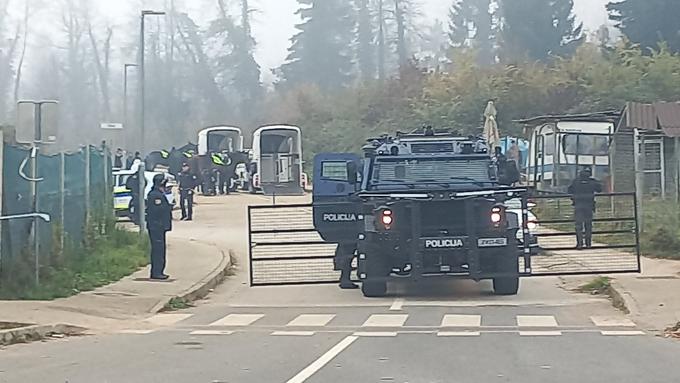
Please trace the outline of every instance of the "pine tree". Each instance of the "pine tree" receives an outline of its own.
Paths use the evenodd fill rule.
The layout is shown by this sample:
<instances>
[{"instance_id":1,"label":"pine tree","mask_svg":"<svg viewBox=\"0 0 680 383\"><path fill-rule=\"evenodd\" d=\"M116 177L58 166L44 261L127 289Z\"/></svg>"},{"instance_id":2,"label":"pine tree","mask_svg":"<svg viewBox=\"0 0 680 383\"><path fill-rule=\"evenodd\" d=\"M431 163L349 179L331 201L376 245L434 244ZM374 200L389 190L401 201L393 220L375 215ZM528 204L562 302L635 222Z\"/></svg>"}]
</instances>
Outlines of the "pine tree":
<instances>
[{"instance_id":1,"label":"pine tree","mask_svg":"<svg viewBox=\"0 0 680 383\"><path fill-rule=\"evenodd\" d=\"M298 0L300 7L296 13L302 18L303 22L295 26L299 31L291 40L291 44L286 62L281 68L284 84L314 83L325 89L330 89L340 87L349 83L353 64L350 50L354 39L354 25L351 6L344 0Z\"/></svg>"},{"instance_id":2,"label":"pine tree","mask_svg":"<svg viewBox=\"0 0 680 383\"><path fill-rule=\"evenodd\" d=\"M470 47L478 51L478 62L483 65L487 65L495 62L494 43L493 39L494 29L493 20L494 16L491 10L493 4L492 0L456 0L449 11L449 34L450 44L454 47Z\"/></svg>"},{"instance_id":3,"label":"pine tree","mask_svg":"<svg viewBox=\"0 0 680 383\"><path fill-rule=\"evenodd\" d=\"M676 0L623 0L616 2L608 3L607 8L611 19L616 23L616 27L631 41L640 45L644 50L658 48L660 42L665 42L671 51L680 53L680 24L677 19L680 14L680 1Z\"/></svg>"},{"instance_id":4,"label":"pine tree","mask_svg":"<svg viewBox=\"0 0 680 383\"><path fill-rule=\"evenodd\" d=\"M500 0L500 6L502 19L501 30L501 45L504 61L527 60L525 59L546 61L553 56L568 56L574 53L576 49L583 41L582 24L577 24L573 10L573 0Z\"/></svg>"},{"instance_id":5,"label":"pine tree","mask_svg":"<svg viewBox=\"0 0 680 383\"><path fill-rule=\"evenodd\" d=\"M374 78L376 66L374 42L374 30L371 18L371 14L368 0L355 0L355 5L357 12L357 41L358 45L357 54L357 58L360 72L363 82Z\"/></svg>"}]
</instances>

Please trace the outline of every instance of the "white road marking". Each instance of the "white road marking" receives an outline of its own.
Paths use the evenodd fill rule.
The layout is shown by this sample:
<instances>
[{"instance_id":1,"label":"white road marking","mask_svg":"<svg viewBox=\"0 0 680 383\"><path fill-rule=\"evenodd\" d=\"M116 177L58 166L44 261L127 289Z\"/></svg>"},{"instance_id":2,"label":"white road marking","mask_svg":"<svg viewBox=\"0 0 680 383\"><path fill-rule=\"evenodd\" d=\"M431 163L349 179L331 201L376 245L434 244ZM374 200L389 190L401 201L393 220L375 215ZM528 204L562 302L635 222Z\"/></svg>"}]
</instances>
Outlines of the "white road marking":
<instances>
[{"instance_id":1,"label":"white road marking","mask_svg":"<svg viewBox=\"0 0 680 383\"><path fill-rule=\"evenodd\" d=\"M227 335L231 335L235 332L231 331L211 330L195 330L197 331L193 331L188 335L207 336Z\"/></svg>"},{"instance_id":2,"label":"white road marking","mask_svg":"<svg viewBox=\"0 0 680 383\"><path fill-rule=\"evenodd\" d=\"M481 327L481 315L462 315L448 314L443 317L440 327Z\"/></svg>"},{"instance_id":3,"label":"white road marking","mask_svg":"<svg viewBox=\"0 0 680 383\"><path fill-rule=\"evenodd\" d=\"M633 327L637 326L630 320L624 317L619 317L613 316L609 317L603 316L594 316L589 319L597 326L600 327Z\"/></svg>"},{"instance_id":4,"label":"white road marking","mask_svg":"<svg viewBox=\"0 0 680 383\"><path fill-rule=\"evenodd\" d=\"M348 336L333 347L323 355L301 371L286 383L303 383L315 373L325 366L325 365L359 338L356 336Z\"/></svg>"},{"instance_id":5,"label":"white road marking","mask_svg":"<svg viewBox=\"0 0 680 383\"><path fill-rule=\"evenodd\" d=\"M158 314L145 320L145 322L160 326L169 326L175 324L194 315L192 314Z\"/></svg>"},{"instance_id":6,"label":"white road marking","mask_svg":"<svg viewBox=\"0 0 680 383\"><path fill-rule=\"evenodd\" d=\"M309 327L315 327L326 326L335 316L335 314L302 314L297 317L288 323L286 326Z\"/></svg>"},{"instance_id":7,"label":"white road marking","mask_svg":"<svg viewBox=\"0 0 680 383\"><path fill-rule=\"evenodd\" d=\"M264 314L230 314L210 324L209 326L247 326L264 317Z\"/></svg>"},{"instance_id":8,"label":"white road marking","mask_svg":"<svg viewBox=\"0 0 680 383\"><path fill-rule=\"evenodd\" d=\"M409 315L403 314L373 314L363 323L362 327L399 327L403 326Z\"/></svg>"},{"instance_id":9,"label":"white road marking","mask_svg":"<svg viewBox=\"0 0 680 383\"><path fill-rule=\"evenodd\" d=\"M601 331L601 334L607 336L633 336L644 335L646 334L642 331L628 330L630 331Z\"/></svg>"},{"instance_id":10,"label":"white road marking","mask_svg":"<svg viewBox=\"0 0 680 383\"><path fill-rule=\"evenodd\" d=\"M152 333L156 330L137 330L131 329L133 330L124 330L118 332L121 334L142 335L144 335Z\"/></svg>"},{"instance_id":11,"label":"white road marking","mask_svg":"<svg viewBox=\"0 0 680 383\"><path fill-rule=\"evenodd\" d=\"M557 321L554 316L525 315L518 315L516 318L517 326L522 327L558 327Z\"/></svg>"},{"instance_id":12,"label":"white road marking","mask_svg":"<svg viewBox=\"0 0 680 383\"><path fill-rule=\"evenodd\" d=\"M359 337L395 337L397 336L397 332L356 332L352 335Z\"/></svg>"},{"instance_id":13,"label":"white road marking","mask_svg":"<svg viewBox=\"0 0 680 383\"><path fill-rule=\"evenodd\" d=\"M437 333L438 338L439 337L466 337L479 336L482 334L478 331L441 331Z\"/></svg>"},{"instance_id":14,"label":"white road marking","mask_svg":"<svg viewBox=\"0 0 680 383\"><path fill-rule=\"evenodd\" d=\"M394 300L394 301L390 307L389 310L392 311L398 311L402 310L402 307L404 303L404 299L398 298Z\"/></svg>"},{"instance_id":15,"label":"white road marking","mask_svg":"<svg viewBox=\"0 0 680 383\"><path fill-rule=\"evenodd\" d=\"M276 336L312 336L316 333L312 331L275 331L271 333L271 335Z\"/></svg>"},{"instance_id":16,"label":"white road marking","mask_svg":"<svg viewBox=\"0 0 680 383\"><path fill-rule=\"evenodd\" d=\"M522 336L561 336L563 332L559 331L519 331L519 335Z\"/></svg>"}]
</instances>

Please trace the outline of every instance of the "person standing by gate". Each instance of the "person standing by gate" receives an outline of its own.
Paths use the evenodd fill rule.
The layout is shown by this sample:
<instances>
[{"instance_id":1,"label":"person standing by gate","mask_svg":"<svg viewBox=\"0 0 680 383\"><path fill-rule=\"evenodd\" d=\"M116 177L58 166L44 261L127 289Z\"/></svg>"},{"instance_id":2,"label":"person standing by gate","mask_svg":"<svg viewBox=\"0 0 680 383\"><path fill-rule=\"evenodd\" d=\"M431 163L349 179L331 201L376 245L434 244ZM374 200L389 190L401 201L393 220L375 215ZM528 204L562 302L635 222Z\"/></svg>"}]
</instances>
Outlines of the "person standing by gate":
<instances>
[{"instance_id":1,"label":"person standing by gate","mask_svg":"<svg viewBox=\"0 0 680 383\"><path fill-rule=\"evenodd\" d=\"M172 230L172 207L165 196L166 180L164 174L156 174L153 179L153 187L148 196L146 209L147 221L147 227L151 243L151 268L150 279L155 280L166 280L170 277L164 273L166 262L166 233Z\"/></svg>"},{"instance_id":2,"label":"person standing by gate","mask_svg":"<svg viewBox=\"0 0 680 383\"><path fill-rule=\"evenodd\" d=\"M571 184L568 188L568 193L572 195L572 199L574 207L574 215L576 231L577 249L588 248L592 247L592 226L593 216L595 209L595 193L602 193L602 186L600 182L592 177L592 171L589 167L581 170L577 178Z\"/></svg>"},{"instance_id":3,"label":"person standing by gate","mask_svg":"<svg viewBox=\"0 0 680 383\"><path fill-rule=\"evenodd\" d=\"M180 193L181 220L192 221L193 217L193 205L194 191L198 183L197 178L192 171L188 163L183 163L181 172L180 172L178 177Z\"/></svg>"},{"instance_id":4,"label":"person standing by gate","mask_svg":"<svg viewBox=\"0 0 680 383\"><path fill-rule=\"evenodd\" d=\"M340 281L339 285L341 289L357 289L359 286L352 282L351 277L353 259L355 258L355 244L339 243L336 249L334 261L335 269L341 271Z\"/></svg>"}]
</instances>

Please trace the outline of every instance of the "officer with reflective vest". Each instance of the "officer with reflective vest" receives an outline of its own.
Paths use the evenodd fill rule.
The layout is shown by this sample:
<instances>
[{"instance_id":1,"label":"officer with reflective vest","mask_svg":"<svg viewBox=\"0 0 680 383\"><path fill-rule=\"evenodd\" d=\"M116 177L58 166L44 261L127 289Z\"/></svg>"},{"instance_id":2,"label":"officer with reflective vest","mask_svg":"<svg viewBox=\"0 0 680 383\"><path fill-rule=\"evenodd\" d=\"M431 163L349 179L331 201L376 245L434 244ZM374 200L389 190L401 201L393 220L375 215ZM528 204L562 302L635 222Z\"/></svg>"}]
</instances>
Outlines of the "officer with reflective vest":
<instances>
[{"instance_id":1,"label":"officer with reflective vest","mask_svg":"<svg viewBox=\"0 0 680 383\"><path fill-rule=\"evenodd\" d=\"M592 177L592 170L588 167L579 172L578 176L571 184L568 188L568 193L572 195L572 199L574 207L574 215L576 231L577 249L588 248L592 247L592 224L595 207L595 193L602 193L602 184L597 180Z\"/></svg>"},{"instance_id":2,"label":"officer with reflective vest","mask_svg":"<svg viewBox=\"0 0 680 383\"><path fill-rule=\"evenodd\" d=\"M180 194L181 220L193 221L193 201L195 188L198 186L198 179L192 171L189 164L185 162L182 165L182 169L178 176Z\"/></svg>"},{"instance_id":3,"label":"officer with reflective vest","mask_svg":"<svg viewBox=\"0 0 680 383\"><path fill-rule=\"evenodd\" d=\"M150 278L153 280L166 280L170 277L164 273L166 262L166 233L172 230L172 207L165 196L166 180L164 174L156 174L153 179L153 187L148 195L146 208L147 226L151 244L151 273Z\"/></svg>"}]
</instances>

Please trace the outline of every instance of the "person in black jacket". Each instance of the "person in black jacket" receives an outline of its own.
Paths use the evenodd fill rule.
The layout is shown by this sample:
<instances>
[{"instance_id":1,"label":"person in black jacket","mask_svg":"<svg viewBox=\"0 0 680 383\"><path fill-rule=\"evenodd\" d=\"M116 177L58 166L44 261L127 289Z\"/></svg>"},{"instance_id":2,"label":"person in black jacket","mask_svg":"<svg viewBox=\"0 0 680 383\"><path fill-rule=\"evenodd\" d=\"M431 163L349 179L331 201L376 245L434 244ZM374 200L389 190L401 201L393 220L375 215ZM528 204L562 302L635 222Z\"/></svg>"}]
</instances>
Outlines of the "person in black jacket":
<instances>
[{"instance_id":1,"label":"person in black jacket","mask_svg":"<svg viewBox=\"0 0 680 383\"><path fill-rule=\"evenodd\" d=\"M179 173L178 178L180 194L181 220L191 221L193 218L193 205L194 191L198 184L198 179L192 171L188 163L183 163L181 172Z\"/></svg>"},{"instance_id":2,"label":"person in black jacket","mask_svg":"<svg viewBox=\"0 0 680 383\"><path fill-rule=\"evenodd\" d=\"M595 193L602 193L602 184L597 180L592 177L592 169L586 168L580 172L578 177L574 180L568 188L568 193L572 195L572 199L574 207L574 215L576 230L577 249L588 248L592 247L592 226L593 216L595 209Z\"/></svg>"},{"instance_id":3,"label":"person in black jacket","mask_svg":"<svg viewBox=\"0 0 680 383\"><path fill-rule=\"evenodd\" d=\"M151 243L151 272L150 278L153 280L166 280L170 277L164 273L166 262L166 233L172 230L172 208L165 195L166 180L164 174L156 174L153 179L153 187L148 195L146 209L147 223L147 227Z\"/></svg>"}]
</instances>

